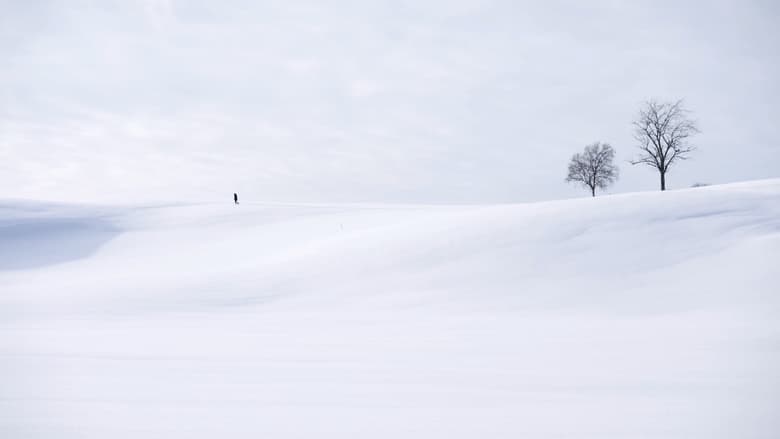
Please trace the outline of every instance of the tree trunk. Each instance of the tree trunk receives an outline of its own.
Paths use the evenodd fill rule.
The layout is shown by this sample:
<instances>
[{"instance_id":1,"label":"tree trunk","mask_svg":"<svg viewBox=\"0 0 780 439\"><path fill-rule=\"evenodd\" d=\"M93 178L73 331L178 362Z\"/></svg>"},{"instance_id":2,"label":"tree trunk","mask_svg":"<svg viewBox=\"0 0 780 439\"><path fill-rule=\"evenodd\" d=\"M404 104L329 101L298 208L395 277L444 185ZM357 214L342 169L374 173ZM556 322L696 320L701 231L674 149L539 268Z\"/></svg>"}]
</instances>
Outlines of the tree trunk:
<instances>
[{"instance_id":1,"label":"tree trunk","mask_svg":"<svg viewBox=\"0 0 780 439\"><path fill-rule=\"evenodd\" d=\"M595 187L591 187L592 195L592 197L595 197Z\"/></svg>"},{"instance_id":2,"label":"tree trunk","mask_svg":"<svg viewBox=\"0 0 780 439\"><path fill-rule=\"evenodd\" d=\"M660 171L661 185L661 191L665 191L666 190L665 177L665 171L661 170L663 171Z\"/></svg>"}]
</instances>

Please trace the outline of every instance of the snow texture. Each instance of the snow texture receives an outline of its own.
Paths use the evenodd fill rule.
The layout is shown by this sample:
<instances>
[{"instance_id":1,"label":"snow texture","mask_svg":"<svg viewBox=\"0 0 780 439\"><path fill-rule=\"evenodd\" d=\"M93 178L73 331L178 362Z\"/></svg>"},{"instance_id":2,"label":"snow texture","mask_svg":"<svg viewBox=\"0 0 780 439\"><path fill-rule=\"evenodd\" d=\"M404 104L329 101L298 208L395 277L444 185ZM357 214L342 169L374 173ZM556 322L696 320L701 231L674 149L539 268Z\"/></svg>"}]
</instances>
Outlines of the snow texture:
<instances>
[{"instance_id":1,"label":"snow texture","mask_svg":"<svg viewBox=\"0 0 780 439\"><path fill-rule=\"evenodd\" d=\"M245 199L236 207L227 193L225 204L106 206L59 205L25 201L0 201L0 438L476 438L775 438L780 436L780 268L780 179L721 186L531 204L473 206L321 205L262 204Z\"/></svg>"}]
</instances>

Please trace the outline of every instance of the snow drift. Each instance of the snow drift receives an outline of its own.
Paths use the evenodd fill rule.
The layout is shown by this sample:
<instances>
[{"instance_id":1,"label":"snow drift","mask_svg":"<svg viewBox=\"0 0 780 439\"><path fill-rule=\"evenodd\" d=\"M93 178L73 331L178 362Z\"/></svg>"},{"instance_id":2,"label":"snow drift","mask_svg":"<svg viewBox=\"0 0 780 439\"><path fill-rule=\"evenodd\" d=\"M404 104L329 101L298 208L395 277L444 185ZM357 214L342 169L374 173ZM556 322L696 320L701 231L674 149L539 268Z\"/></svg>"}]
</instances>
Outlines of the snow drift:
<instances>
[{"instance_id":1,"label":"snow drift","mask_svg":"<svg viewBox=\"0 0 780 439\"><path fill-rule=\"evenodd\" d=\"M374 437L771 438L780 434L776 411L780 403L780 269L780 179L661 193L646 193L521 205L443 206L212 204L94 207L7 201L0 206L0 430L2 437Z\"/></svg>"}]
</instances>

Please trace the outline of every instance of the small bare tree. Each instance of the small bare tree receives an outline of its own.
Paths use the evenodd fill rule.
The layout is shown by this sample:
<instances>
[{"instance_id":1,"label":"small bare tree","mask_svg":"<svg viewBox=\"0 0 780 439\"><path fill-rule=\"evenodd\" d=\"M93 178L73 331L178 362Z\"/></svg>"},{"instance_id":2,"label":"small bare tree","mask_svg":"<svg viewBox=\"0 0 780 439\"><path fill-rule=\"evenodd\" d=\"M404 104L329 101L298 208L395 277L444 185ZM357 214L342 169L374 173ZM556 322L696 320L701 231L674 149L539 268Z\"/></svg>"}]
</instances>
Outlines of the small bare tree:
<instances>
[{"instance_id":1,"label":"small bare tree","mask_svg":"<svg viewBox=\"0 0 780 439\"><path fill-rule=\"evenodd\" d=\"M660 175L661 191L666 190L666 174L672 164L679 160L687 160L695 147L688 143L689 138L699 132L695 122L688 117L689 112L685 109L681 100L671 103L660 103L652 100L645 103L633 125L635 129L634 136L639 143L640 155L630 163L635 164L644 164L657 169Z\"/></svg>"},{"instance_id":2,"label":"small bare tree","mask_svg":"<svg viewBox=\"0 0 780 439\"><path fill-rule=\"evenodd\" d=\"M604 189L613 183L618 177L619 172L617 167L613 163L615 151L609 144L597 142L590 145L586 146L583 152L575 154L571 159L568 169L568 175L565 181L579 183L586 187L590 188L592 196L595 197L596 188Z\"/></svg>"}]
</instances>

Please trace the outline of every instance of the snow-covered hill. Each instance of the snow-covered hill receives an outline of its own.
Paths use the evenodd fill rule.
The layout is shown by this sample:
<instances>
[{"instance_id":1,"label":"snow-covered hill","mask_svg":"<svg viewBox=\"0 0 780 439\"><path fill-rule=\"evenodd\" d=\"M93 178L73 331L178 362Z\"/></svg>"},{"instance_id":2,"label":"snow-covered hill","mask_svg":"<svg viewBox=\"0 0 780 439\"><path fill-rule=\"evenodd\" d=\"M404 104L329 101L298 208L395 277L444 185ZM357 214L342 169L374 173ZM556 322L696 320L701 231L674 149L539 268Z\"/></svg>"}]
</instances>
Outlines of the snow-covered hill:
<instances>
[{"instance_id":1,"label":"snow-covered hill","mask_svg":"<svg viewBox=\"0 0 780 439\"><path fill-rule=\"evenodd\" d=\"M206 204L135 206L78 206L16 201L0 201L0 438L298 438L307 437L435 438L776 438L780 430L780 179L721 186L521 205L457 206Z\"/></svg>"}]
</instances>

